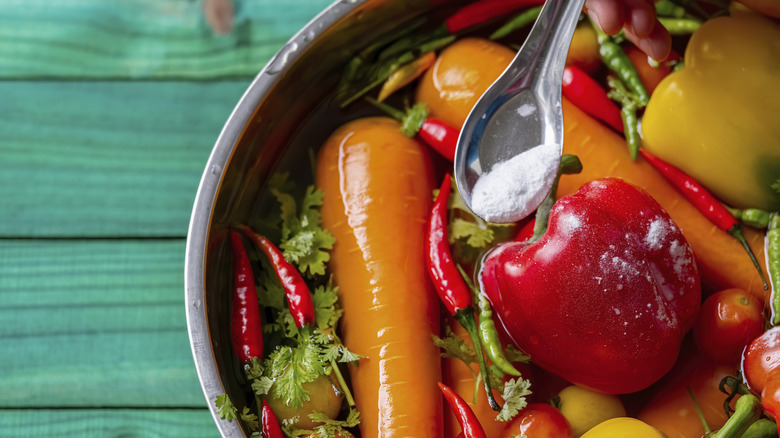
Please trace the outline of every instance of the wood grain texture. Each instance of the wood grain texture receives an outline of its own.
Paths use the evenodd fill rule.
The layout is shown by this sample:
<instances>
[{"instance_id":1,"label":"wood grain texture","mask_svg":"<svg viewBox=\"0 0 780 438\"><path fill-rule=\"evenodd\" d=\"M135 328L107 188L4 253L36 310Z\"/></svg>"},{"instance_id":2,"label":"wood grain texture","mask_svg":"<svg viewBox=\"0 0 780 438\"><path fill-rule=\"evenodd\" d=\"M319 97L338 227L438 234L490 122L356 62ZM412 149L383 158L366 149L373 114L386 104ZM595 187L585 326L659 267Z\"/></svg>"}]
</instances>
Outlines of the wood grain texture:
<instances>
[{"instance_id":1,"label":"wood grain texture","mask_svg":"<svg viewBox=\"0 0 780 438\"><path fill-rule=\"evenodd\" d=\"M209 154L227 118L248 84L242 80L204 83L182 82L0 82L0 159L3 169L0 173L0 236L51 237L112 236L185 236L195 193Z\"/></svg>"},{"instance_id":2,"label":"wood grain texture","mask_svg":"<svg viewBox=\"0 0 780 438\"><path fill-rule=\"evenodd\" d=\"M0 241L0 337L3 353L0 357L0 407L72 407L77 406L100 407L204 407L206 403L197 380L188 341L183 300L183 240L147 240L71 241Z\"/></svg>"},{"instance_id":3,"label":"wood grain texture","mask_svg":"<svg viewBox=\"0 0 780 438\"><path fill-rule=\"evenodd\" d=\"M53 2L46 0L2 0L0 8L0 79L60 78L87 79L176 79L199 80L241 76L253 77L279 48L301 27L329 4L331 0L275 0L235 1L235 16L233 30L229 35L215 35L205 21L201 1L169 0L76 0Z\"/></svg>"},{"instance_id":4,"label":"wood grain texture","mask_svg":"<svg viewBox=\"0 0 780 438\"><path fill-rule=\"evenodd\" d=\"M172 409L168 410L156 409L133 410L127 409L54 409L28 410L10 409L0 411L0 428L3 436L8 438L39 437L80 438L84 437L123 438L137 437L150 438L186 437L197 438L218 438L219 434L209 413L204 409Z\"/></svg>"}]
</instances>

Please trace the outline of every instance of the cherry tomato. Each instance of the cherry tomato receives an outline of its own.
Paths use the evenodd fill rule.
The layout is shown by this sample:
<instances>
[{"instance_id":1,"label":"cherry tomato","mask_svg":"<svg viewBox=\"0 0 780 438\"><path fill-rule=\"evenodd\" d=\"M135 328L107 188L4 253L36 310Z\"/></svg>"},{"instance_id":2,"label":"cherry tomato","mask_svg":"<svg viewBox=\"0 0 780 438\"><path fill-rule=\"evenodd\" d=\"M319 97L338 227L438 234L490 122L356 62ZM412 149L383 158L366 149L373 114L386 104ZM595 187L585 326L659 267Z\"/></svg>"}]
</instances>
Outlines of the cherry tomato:
<instances>
[{"instance_id":1,"label":"cherry tomato","mask_svg":"<svg viewBox=\"0 0 780 438\"><path fill-rule=\"evenodd\" d=\"M679 56L676 52L672 51L666 61L660 63L656 63L650 60L649 56L633 45L625 45L625 52L637 71L643 84L650 95L656 87L671 71L671 66L673 62L679 60Z\"/></svg>"},{"instance_id":2,"label":"cherry tomato","mask_svg":"<svg viewBox=\"0 0 780 438\"><path fill-rule=\"evenodd\" d=\"M538 438L570 438L573 436L571 427L566 419L558 409L546 403L530 403L506 426L500 438L509 438L517 436L524 436Z\"/></svg>"},{"instance_id":3,"label":"cherry tomato","mask_svg":"<svg viewBox=\"0 0 780 438\"><path fill-rule=\"evenodd\" d=\"M764 328L763 305L758 299L741 289L726 289L709 296L703 303L694 328L694 335L700 350L711 359L720 363L737 363L745 347L755 338L761 334Z\"/></svg>"},{"instance_id":4,"label":"cherry tomato","mask_svg":"<svg viewBox=\"0 0 780 438\"><path fill-rule=\"evenodd\" d=\"M761 393L766 385L769 379L774 374L780 375L777 373L780 368L780 326L776 326L768 330L752 341L745 351L742 362L742 369L743 375L749 387L756 393Z\"/></svg>"}]
</instances>

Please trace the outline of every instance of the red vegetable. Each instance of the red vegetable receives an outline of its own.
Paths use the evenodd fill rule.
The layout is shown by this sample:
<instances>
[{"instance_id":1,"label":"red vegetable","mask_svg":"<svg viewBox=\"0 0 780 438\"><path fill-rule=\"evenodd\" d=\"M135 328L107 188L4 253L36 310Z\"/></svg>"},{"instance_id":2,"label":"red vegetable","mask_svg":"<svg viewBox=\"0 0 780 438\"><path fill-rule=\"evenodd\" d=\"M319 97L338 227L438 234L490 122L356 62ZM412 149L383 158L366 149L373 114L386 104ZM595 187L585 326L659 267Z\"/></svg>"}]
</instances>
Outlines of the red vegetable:
<instances>
[{"instance_id":1,"label":"red vegetable","mask_svg":"<svg viewBox=\"0 0 780 438\"><path fill-rule=\"evenodd\" d=\"M460 131L440 120L431 117L425 119L420 128L418 135L424 142L430 146L437 152L451 162L453 161Z\"/></svg>"},{"instance_id":2,"label":"red vegetable","mask_svg":"<svg viewBox=\"0 0 780 438\"><path fill-rule=\"evenodd\" d=\"M296 323L296 326L300 328L314 323L314 307L309 289L302 277L295 267L285 260L280 250L270 241L265 237L255 232L251 228L244 226L239 227L267 257L273 268L276 275L284 289L290 311Z\"/></svg>"},{"instance_id":3,"label":"red vegetable","mask_svg":"<svg viewBox=\"0 0 780 438\"><path fill-rule=\"evenodd\" d=\"M450 313L455 316L457 312L471 307L473 303L471 292L457 268L450 251L447 229L447 207L451 189L451 181L450 174L445 174L438 195L435 201L428 221L425 245L426 263L429 273L440 298Z\"/></svg>"},{"instance_id":4,"label":"red vegetable","mask_svg":"<svg viewBox=\"0 0 780 438\"><path fill-rule=\"evenodd\" d=\"M545 0L479 0L461 8L445 20L445 25L448 32L452 34L465 30L471 27L505 15L523 8L542 4Z\"/></svg>"},{"instance_id":5,"label":"red vegetable","mask_svg":"<svg viewBox=\"0 0 780 438\"><path fill-rule=\"evenodd\" d=\"M573 434L571 426L561 412L553 406L546 403L532 403L525 407L511 422L507 424L500 438L513 438L517 436L523 436L537 438L571 438Z\"/></svg>"},{"instance_id":6,"label":"red vegetable","mask_svg":"<svg viewBox=\"0 0 780 438\"><path fill-rule=\"evenodd\" d=\"M263 438L284 438L284 435L281 429L278 421L267 401L262 401L262 408L261 412L262 418L262 434Z\"/></svg>"},{"instance_id":7,"label":"red vegetable","mask_svg":"<svg viewBox=\"0 0 780 438\"><path fill-rule=\"evenodd\" d=\"M718 292L708 297L703 304L694 328L694 335L700 350L708 357L717 362L727 364L733 364L737 363L744 349L751 341L762 333L764 329L763 304L755 297L740 289L727 289Z\"/></svg>"},{"instance_id":8,"label":"red vegetable","mask_svg":"<svg viewBox=\"0 0 780 438\"><path fill-rule=\"evenodd\" d=\"M614 129L622 133L624 129L620 110L616 104L607 96L607 92L592 78L586 73L576 67L570 65L565 68L563 73L562 94L580 109L592 116L606 123Z\"/></svg>"},{"instance_id":9,"label":"red vegetable","mask_svg":"<svg viewBox=\"0 0 780 438\"><path fill-rule=\"evenodd\" d=\"M472 293L459 271L450 251L447 229L447 207L451 189L451 180L450 175L446 174L441 185L427 222L426 233L424 248L427 270L441 300L448 310L468 333L475 348L480 370L483 376L487 375L487 366L483 353L474 313ZM492 352L498 356L490 356L498 366L503 364L511 368L512 374L519 375L505 358L497 334L491 338L495 343L485 346L488 353ZM492 393L491 383L489 379L483 379L489 403L496 410L501 409Z\"/></svg>"},{"instance_id":10,"label":"red vegetable","mask_svg":"<svg viewBox=\"0 0 780 438\"><path fill-rule=\"evenodd\" d=\"M701 287L693 253L679 228L651 196L637 187L616 178L604 178L585 184L574 194L559 199L551 210L547 231L535 243L510 242L500 246L486 256L481 276L485 292L515 345L529 354L535 364L571 382L607 393L629 393L645 388L663 376L673 365L678 355L684 334L693 326L700 303Z\"/></svg>"},{"instance_id":11,"label":"red vegetable","mask_svg":"<svg viewBox=\"0 0 780 438\"><path fill-rule=\"evenodd\" d=\"M742 373L750 389L754 392L761 395L761 403L765 410L777 420L780 413L780 325L766 331L750 343L743 356L742 367ZM780 425L778 430L780 434Z\"/></svg>"},{"instance_id":12,"label":"red vegetable","mask_svg":"<svg viewBox=\"0 0 780 438\"><path fill-rule=\"evenodd\" d=\"M233 257L233 288L231 326L232 343L239 360L243 363L249 363L253 357L262 358L263 352L262 322L254 278L251 265L240 236L237 232L231 231L231 241Z\"/></svg>"},{"instance_id":13,"label":"red vegetable","mask_svg":"<svg viewBox=\"0 0 780 438\"><path fill-rule=\"evenodd\" d=\"M439 381L438 385L448 403L454 412L462 430L463 438L486 438L486 435L477 417L465 401L456 393L452 389L440 382Z\"/></svg>"},{"instance_id":14,"label":"red vegetable","mask_svg":"<svg viewBox=\"0 0 780 438\"><path fill-rule=\"evenodd\" d=\"M640 152L644 158L684 195L705 217L722 230L726 231L738 240L747 252L759 274L766 290L768 289L768 284L753 252L742 234L740 223L707 189L691 177L675 167L654 156L642 148Z\"/></svg>"}]
</instances>

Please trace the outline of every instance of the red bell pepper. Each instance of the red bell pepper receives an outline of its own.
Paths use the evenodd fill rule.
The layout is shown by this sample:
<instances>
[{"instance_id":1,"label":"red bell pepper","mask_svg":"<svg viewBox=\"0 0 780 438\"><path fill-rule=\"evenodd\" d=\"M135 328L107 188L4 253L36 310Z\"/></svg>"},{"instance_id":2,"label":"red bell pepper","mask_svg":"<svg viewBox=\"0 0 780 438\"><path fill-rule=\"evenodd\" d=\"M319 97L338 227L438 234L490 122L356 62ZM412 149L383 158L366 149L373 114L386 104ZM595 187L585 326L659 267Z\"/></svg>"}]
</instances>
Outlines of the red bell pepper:
<instances>
[{"instance_id":1,"label":"red bell pepper","mask_svg":"<svg viewBox=\"0 0 780 438\"><path fill-rule=\"evenodd\" d=\"M678 355L683 337L695 322L700 303L701 287L693 253L681 231L657 202L648 193L617 178L605 178L587 183L577 193L557 200L550 213L547 231L533 243L507 242L486 255L481 278L488 297L515 345L530 355L534 363L571 382L609 393L629 393L648 387L672 368Z\"/></svg>"}]
</instances>

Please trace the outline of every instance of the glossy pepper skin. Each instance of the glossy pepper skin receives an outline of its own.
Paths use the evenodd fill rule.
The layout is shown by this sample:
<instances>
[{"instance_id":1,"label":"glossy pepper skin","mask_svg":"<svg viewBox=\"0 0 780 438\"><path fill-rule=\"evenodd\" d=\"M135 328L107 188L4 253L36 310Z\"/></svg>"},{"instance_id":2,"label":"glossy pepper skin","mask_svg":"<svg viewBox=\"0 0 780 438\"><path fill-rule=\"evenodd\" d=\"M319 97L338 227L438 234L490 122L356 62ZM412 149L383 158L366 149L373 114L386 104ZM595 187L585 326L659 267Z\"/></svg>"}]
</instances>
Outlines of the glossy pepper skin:
<instances>
[{"instance_id":1,"label":"glossy pepper skin","mask_svg":"<svg viewBox=\"0 0 780 438\"><path fill-rule=\"evenodd\" d=\"M629 393L640 390L655 382L672 367L678 355L683 336L693 325L699 308L701 293L700 282L692 251L680 230L652 197L637 187L616 178L604 178L585 184L577 193L559 199L552 208L546 233L533 243L511 242L498 247L486 256L481 275L483 287L513 342L539 366L573 383L611 394Z\"/></svg>"},{"instance_id":2,"label":"glossy pepper skin","mask_svg":"<svg viewBox=\"0 0 780 438\"><path fill-rule=\"evenodd\" d=\"M644 147L663 160L682 170L705 186L717 197L726 204L740 208L760 208L770 211L780 210L780 195L771 189L771 184L780 178L780 87L780 25L756 14L743 12L708 20L693 34L684 54L685 67L667 76L656 88L645 111L642 122Z\"/></svg>"}]
</instances>

